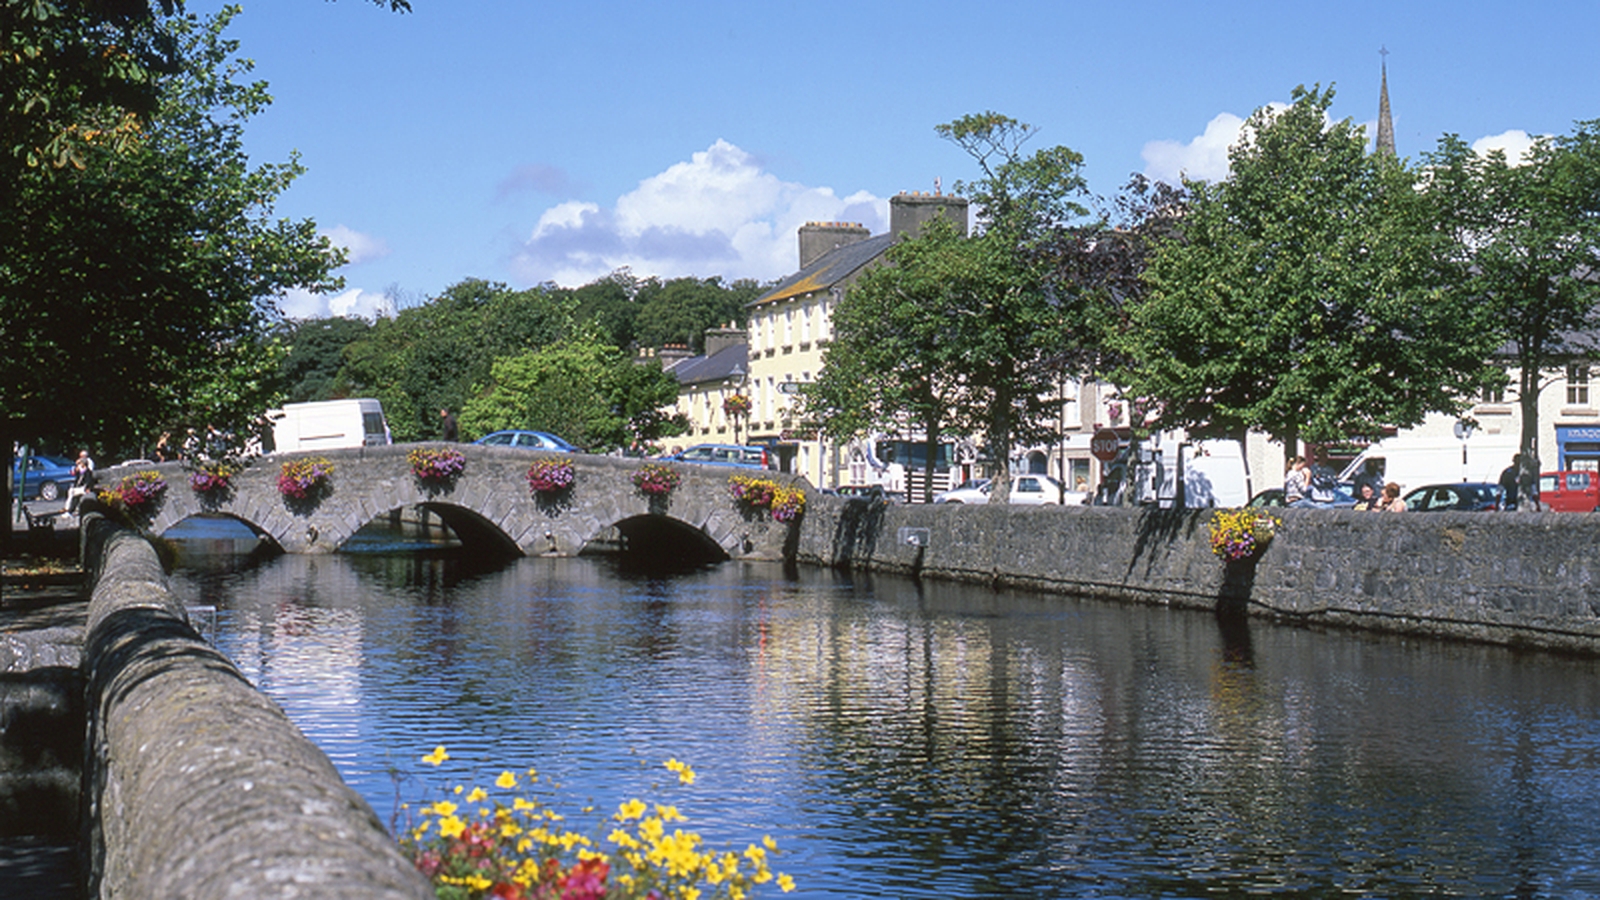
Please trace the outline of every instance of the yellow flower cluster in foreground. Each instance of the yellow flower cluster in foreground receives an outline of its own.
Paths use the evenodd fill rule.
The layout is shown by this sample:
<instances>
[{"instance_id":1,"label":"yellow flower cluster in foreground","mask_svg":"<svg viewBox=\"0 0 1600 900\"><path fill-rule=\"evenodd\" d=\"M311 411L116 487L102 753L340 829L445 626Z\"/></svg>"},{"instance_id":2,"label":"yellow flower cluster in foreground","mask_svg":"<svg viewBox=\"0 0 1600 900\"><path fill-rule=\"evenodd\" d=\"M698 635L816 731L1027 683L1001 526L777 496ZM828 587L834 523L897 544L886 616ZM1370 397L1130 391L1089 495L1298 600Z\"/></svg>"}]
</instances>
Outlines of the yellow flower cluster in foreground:
<instances>
[{"instance_id":1,"label":"yellow flower cluster in foreground","mask_svg":"<svg viewBox=\"0 0 1600 900\"><path fill-rule=\"evenodd\" d=\"M627 800L612 816L598 823L596 831L609 829L602 840L565 828L562 815L530 794L540 782L536 771L502 771L494 782L495 793L480 787L455 786L453 793L465 803L442 800L420 808L418 821L402 838L403 847L444 900L493 897L513 900L558 897L568 900L601 900L605 898L680 898L684 900L738 899L752 897L759 886L773 884L786 893L794 888L791 877L771 870L767 856L778 848L770 835L740 853L708 849L699 834L674 826L686 821L675 806ZM687 764L668 759L664 767L676 774L681 785L693 785L696 775ZM450 758L442 745L421 760L437 766Z\"/></svg>"}]
</instances>

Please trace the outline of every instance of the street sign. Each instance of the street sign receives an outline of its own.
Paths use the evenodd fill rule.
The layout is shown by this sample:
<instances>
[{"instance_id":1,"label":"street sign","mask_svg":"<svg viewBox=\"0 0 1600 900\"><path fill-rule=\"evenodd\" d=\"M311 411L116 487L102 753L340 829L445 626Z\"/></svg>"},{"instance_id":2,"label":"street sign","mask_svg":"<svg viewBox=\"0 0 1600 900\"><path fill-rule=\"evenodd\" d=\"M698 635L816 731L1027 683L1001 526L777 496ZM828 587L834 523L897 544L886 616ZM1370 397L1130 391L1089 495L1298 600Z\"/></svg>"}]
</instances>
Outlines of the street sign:
<instances>
[{"instance_id":1,"label":"street sign","mask_svg":"<svg viewBox=\"0 0 1600 900\"><path fill-rule=\"evenodd\" d=\"M777 384L777 390L781 393L786 395L799 393L803 383L794 381L786 381Z\"/></svg>"},{"instance_id":2,"label":"street sign","mask_svg":"<svg viewBox=\"0 0 1600 900\"><path fill-rule=\"evenodd\" d=\"M1120 441L1116 432L1110 429L1099 429L1092 437L1090 444L1091 454L1097 459L1103 462L1111 462L1116 458L1120 450Z\"/></svg>"}]
</instances>

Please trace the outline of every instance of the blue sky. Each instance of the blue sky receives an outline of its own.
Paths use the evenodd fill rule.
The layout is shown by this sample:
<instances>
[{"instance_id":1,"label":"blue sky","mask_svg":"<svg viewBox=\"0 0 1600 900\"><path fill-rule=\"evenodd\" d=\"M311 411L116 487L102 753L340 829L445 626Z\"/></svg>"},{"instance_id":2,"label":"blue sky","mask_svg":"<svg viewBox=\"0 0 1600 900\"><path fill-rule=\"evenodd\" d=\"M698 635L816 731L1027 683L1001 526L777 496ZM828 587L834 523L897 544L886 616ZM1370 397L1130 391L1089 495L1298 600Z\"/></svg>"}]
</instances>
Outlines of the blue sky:
<instances>
[{"instance_id":1,"label":"blue sky","mask_svg":"<svg viewBox=\"0 0 1600 900\"><path fill-rule=\"evenodd\" d=\"M257 161L281 161L296 150L309 171L279 200L278 215L313 219L351 254L343 295L286 297L288 315L374 314L390 295L415 304L470 276L524 288L545 281L576 287L626 265L637 275L777 279L796 268L795 230L806 221L853 221L884 231L889 196L974 177L972 161L934 133L934 125L990 109L1039 127L1030 148L1065 145L1083 154L1092 191L1110 194L1132 174L1221 178L1238 124L1259 106L1287 101L1296 84L1337 86L1333 115L1373 126L1379 105L1380 49L1385 46L1398 152L1414 160L1446 133L1515 149L1526 135L1567 133L1575 120L1600 118L1600 72L1591 61L1600 18L1598 3L1362 2L1074 3L1069 0L722 2L617 2L613 0L412 0L413 13L398 16L363 0L246 0L230 32L270 86L276 103L249 125L246 147ZM220 2L189 0L189 11L210 14Z\"/></svg>"}]
</instances>

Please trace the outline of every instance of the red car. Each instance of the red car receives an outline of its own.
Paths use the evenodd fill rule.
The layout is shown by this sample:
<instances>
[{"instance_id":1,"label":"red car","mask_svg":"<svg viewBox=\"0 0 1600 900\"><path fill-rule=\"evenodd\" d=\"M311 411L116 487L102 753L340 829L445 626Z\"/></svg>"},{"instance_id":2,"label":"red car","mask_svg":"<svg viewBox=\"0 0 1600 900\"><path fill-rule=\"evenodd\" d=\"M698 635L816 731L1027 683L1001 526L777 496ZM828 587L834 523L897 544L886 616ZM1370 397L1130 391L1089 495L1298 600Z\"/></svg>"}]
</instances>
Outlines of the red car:
<instances>
[{"instance_id":1,"label":"red car","mask_svg":"<svg viewBox=\"0 0 1600 900\"><path fill-rule=\"evenodd\" d=\"M1545 510L1562 512L1594 512L1600 502L1600 473L1588 471L1556 471L1542 473L1539 482L1539 500Z\"/></svg>"}]
</instances>

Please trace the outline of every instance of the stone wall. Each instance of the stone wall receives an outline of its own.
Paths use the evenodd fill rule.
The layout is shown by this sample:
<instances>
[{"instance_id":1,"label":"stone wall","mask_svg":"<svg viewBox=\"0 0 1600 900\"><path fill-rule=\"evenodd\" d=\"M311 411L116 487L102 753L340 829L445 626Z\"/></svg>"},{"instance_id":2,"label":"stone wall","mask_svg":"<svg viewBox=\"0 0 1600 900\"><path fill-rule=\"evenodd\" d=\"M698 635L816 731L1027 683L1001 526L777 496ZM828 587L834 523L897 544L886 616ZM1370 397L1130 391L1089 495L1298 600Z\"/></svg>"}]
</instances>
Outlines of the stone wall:
<instances>
[{"instance_id":1,"label":"stone wall","mask_svg":"<svg viewBox=\"0 0 1600 900\"><path fill-rule=\"evenodd\" d=\"M198 636L168 588L152 544L94 513L83 520L84 564L95 587L90 604L84 654L89 720L83 798L90 895L105 898L432 898L434 893L399 851L368 804L345 785L327 757L300 734L276 704L252 687L233 664Z\"/></svg>"},{"instance_id":2,"label":"stone wall","mask_svg":"<svg viewBox=\"0 0 1600 900\"><path fill-rule=\"evenodd\" d=\"M1370 514L1347 511L1279 510L1283 528L1258 560L1226 565L1209 550L1206 511L1071 507L878 505L817 496L808 509L796 552L799 562L849 566L1103 598L1272 616L1301 622L1423 634L1585 653L1600 653L1600 568L1592 560L1600 539L1600 515L1517 513ZM927 540L921 547L903 542L906 535Z\"/></svg>"}]
</instances>

